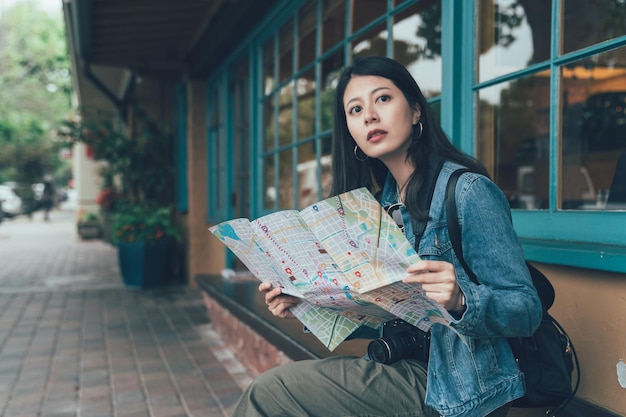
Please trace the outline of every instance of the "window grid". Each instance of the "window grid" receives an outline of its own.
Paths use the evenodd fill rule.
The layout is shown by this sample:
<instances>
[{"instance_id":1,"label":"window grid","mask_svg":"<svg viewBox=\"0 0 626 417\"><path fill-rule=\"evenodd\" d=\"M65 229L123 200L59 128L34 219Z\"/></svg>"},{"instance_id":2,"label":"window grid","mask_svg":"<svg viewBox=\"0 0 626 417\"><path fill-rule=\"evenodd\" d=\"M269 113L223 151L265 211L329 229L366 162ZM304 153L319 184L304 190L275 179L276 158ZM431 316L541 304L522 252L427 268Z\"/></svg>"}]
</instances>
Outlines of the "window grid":
<instances>
[{"instance_id":1,"label":"window grid","mask_svg":"<svg viewBox=\"0 0 626 417\"><path fill-rule=\"evenodd\" d=\"M563 0L552 0L552 7L550 56L548 60L536 63L522 69L481 82L473 81L470 89L474 95L487 88L532 75L546 70L550 70L549 141L549 207L545 210L513 210L513 221L528 259L548 263L599 269L616 272L626 272L626 237L623 233L626 213L617 211L573 211L558 209L558 181L561 159L560 139L561 117L561 69L566 65L607 51L611 51L626 45L626 35L622 36L566 53L560 52L562 30L560 22L562 21ZM472 119L477 123L477 112ZM475 136L471 143L478 143Z\"/></svg>"}]
</instances>

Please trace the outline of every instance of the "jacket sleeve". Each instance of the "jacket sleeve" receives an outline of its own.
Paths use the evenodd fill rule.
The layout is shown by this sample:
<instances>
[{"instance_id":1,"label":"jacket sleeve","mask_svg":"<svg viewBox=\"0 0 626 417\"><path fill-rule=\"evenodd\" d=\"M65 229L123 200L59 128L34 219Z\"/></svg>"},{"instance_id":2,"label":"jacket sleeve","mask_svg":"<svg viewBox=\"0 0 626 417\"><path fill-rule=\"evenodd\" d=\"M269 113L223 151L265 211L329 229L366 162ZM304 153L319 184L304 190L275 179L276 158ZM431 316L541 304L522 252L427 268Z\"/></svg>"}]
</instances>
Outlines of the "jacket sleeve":
<instances>
[{"instance_id":1,"label":"jacket sleeve","mask_svg":"<svg viewBox=\"0 0 626 417\"><path fill-rule=\"evenodd\" d=\"M487 178L476 174L464 174L456 189L456 202L462 236L463 254L468 265L478 278L479 285L474 284L467 275L455 255L453 259L458 282L466 298L467 309L463 316L452 324L460 333L475 337L514 337L531 335L539 325L542 315L541 303L533 284L524 258L522 249L512 224L510 208L507 199L497 185Z\"/></svg>"}]
</instances>

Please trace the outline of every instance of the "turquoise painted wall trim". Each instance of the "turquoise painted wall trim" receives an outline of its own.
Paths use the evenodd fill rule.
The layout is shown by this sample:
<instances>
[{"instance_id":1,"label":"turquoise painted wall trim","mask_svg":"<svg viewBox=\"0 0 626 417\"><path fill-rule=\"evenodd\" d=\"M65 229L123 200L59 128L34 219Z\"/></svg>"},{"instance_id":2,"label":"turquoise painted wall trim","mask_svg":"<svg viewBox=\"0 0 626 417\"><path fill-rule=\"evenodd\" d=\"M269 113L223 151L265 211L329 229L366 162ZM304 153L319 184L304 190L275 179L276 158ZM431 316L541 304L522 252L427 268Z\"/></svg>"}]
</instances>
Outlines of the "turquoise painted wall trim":
<instances>
[{"instance_id":1,"label":"turquoise painted wall trim","mask_svg":"<svg viewBox=\"0 0 626 417\"><path fill-rule=\"evenodd\" d=\"M560 211L556 212L540 211L531 211L513 210L513 222L519 236L550 240L560 240L566 242L586 242L594 244L620 245L625 247L626 229L626 212L610 212L592 211L588 212L576 211Z\"/></svg>"},{"instance_id":2,"label":"turquoise painted wall trim","mask_svg":"<svg viewBox=\"0 0 626 417\"><path fill-rule=\"evenodd\" d=\"M526 259L538 262L614 272L626 273L626 247L622 246L615 246L600 244L579 243L559 241L553 241L534 239L520 239Z\"/></svg>"}]
</instances>

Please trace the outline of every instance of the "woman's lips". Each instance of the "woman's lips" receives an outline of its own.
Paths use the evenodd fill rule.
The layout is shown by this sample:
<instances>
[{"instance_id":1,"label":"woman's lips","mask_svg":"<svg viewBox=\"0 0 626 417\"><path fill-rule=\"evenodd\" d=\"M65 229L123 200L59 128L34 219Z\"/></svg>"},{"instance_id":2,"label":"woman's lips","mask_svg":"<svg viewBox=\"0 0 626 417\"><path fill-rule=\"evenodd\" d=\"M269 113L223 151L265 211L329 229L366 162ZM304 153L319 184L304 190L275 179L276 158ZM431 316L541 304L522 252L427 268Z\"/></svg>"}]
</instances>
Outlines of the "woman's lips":
<instances>
[{"instance_id":1,"label":"woman's lips","mask_svg":"<svg viewBox=\"0 0 626 417\"><path fill-rule=\"evenodd\" d=\"M383 136L386 135L387 132L382 130L376 129L369 132L367 137L368 141L376 141L382 139Z\"/></svg>"}]
</instances>

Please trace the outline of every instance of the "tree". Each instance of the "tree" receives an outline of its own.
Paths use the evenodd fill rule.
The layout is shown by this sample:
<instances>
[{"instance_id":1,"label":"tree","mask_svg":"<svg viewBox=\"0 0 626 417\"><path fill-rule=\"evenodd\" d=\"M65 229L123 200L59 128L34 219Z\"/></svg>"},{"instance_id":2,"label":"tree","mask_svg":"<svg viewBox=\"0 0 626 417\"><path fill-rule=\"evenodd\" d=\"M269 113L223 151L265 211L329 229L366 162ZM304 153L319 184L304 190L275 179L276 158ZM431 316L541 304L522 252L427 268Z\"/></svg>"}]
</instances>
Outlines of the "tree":
<instances>
[{"instance_id":1,"label":"tree","mask_svg":"<svg viewBox=\"0 0 626 417\"><path fill-rule=\"evenodd\" d=\"M54 141L54 129L67 115L71 107L70 100L71 89L70 66L61 14L55 16L37 8L37 2L29 0L15 5L0 13L0 104L0 182L10 180L30 183L39 181L44 174L59 171L64 164L57 157L59 149L63 145Z\"/></svg>"}]
</instances>

